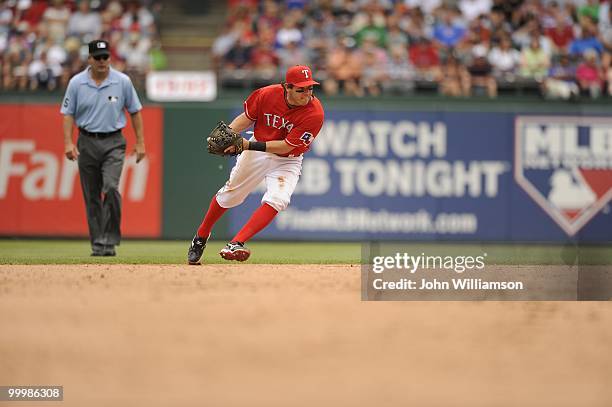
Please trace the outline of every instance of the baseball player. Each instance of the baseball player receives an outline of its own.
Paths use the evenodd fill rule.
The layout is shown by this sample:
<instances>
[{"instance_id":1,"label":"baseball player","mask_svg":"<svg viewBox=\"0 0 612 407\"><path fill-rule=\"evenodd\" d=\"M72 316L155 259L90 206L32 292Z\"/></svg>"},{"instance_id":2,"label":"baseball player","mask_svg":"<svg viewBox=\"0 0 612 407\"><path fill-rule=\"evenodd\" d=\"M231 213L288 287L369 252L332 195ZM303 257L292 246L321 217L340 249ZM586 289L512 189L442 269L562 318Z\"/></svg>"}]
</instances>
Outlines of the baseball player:
<instances>
[{"instance_id":1,"label":"baseball player","mask_svg":"<svg viewBox=\"0 0 612 407\"><path fill-rule=\"evenodd\" d=\"M243 227L220 252L221 257L227 260L245 261L250 257L250 250L244 244L270 223L278 213L286 208L300 176L303 156L322 127L324 116L322 104L313 94L313 86L320 84L313 79L312 70L306 66L294 66L287 70L284 83L267 86L254 91L244 103L244 112L237 116L228 126L238 134L254 124L254 136L249 140L240 138L242 152L239 156L227 182L212 199L207 212L188 250L188 263L194 265L199 264L214 225L227 209L240 205L262 180L265 180L267 190L262 199L262 204ZM234 146L227 147L226 153L234 152Z\"/></svg>"},{"instance_id":2,"label":"baseball player","mask_svg":"<svg viewBox=\"0 0 612 407\"><path fill-rule=\"evenodd\" d=\"M116 256L115 246L120 244L121 198L119 191L119 182L125 158L126 142L121 131L126 124L125 109L130 113L136 138L135 151L137 163L146 156L145 149L143 123L141 112L142 106L132 83L128 76L113 69L110 65L110 51L108 41L96 40L89 43L88 68L75 76L69 82L61 108L63 119L63 132L66 157L70 160L77 160L85 204L92 250L91 256ZM75 123L79 130L79 136L75 147L72 134Z\"/></svg>"}]
</instances>

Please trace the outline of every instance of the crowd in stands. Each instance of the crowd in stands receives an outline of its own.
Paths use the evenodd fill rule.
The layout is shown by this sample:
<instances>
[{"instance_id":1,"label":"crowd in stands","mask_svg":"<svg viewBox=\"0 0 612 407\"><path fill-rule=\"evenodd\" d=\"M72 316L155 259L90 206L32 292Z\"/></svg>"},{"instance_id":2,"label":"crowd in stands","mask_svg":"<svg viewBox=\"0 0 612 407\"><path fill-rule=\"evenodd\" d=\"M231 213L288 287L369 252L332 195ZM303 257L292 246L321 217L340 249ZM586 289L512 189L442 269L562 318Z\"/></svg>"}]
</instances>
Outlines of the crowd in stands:
<instances>
[{"instance_id":1,"label":"crowd in stands","mask_svg":"<svg viewBox=\"0 0 612 407\"><path fill-rule=\"evenodd\" d=\"M493 98L500 92L537 92L549 98L599 97L612 94L612 6L605 0L286 0L229 0L230 11L225 31L215 40L212 52L223 85L252 87L278 81L286 67L299 63L311 65L326 94L333 95L339 93L358 97L383 93L405 93L426 90L457 97L479 94Z\"/></svg>"},{"instance_id":2,"label":"crowd in stands","mask_svg":"<svg viewBox=\"0 0 612 407\"><path fill-rule=\"evenodd\" d=\"M70 78L86 67L88 53L87 42L101 38L109 41L113 67L129 74L136 85L142 86L146 73L151 69L151 55L158 45L158 20L159 4L152 1L86 0L75 1L63 0L0 0L0 90L46 89L65 88Z\"/></svg>"}]
</instances>

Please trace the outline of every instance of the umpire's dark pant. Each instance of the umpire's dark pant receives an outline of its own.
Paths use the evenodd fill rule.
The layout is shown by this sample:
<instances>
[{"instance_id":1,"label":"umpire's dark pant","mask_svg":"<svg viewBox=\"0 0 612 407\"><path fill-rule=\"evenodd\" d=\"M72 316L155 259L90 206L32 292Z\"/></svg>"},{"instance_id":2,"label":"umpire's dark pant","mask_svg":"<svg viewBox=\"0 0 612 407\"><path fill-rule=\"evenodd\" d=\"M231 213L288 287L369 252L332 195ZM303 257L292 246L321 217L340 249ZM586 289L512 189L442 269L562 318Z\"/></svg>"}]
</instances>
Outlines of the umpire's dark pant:
<instances>
[{"instance_id":1,"label":"umpire's dark pant","mask_svg":"<svg viewBox=\"0 0 612 407\"><path fill-rule=\"evenodd\" d=\"M78 163L80 178L86 209L90 238L93 250L97 251L109 246L119 245L121 236L120 228L121 216L121 197L118 190L120 177L125 159L126 141L122 134L118 132L109 136L84 135L81 131L76 145L79 151Z\"/></svg>"}]
</instances>

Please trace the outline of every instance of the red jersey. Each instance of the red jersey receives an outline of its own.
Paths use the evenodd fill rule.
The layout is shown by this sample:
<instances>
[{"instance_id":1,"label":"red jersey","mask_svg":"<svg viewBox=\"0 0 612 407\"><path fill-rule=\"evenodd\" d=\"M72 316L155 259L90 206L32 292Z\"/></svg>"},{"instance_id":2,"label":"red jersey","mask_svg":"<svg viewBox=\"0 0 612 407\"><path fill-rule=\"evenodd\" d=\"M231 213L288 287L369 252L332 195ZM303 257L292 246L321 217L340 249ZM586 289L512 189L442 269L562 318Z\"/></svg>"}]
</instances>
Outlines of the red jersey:
<instances>
[{"instance_id":1,"label":"red jersey","mask_svg":"<svg viewBox=\"0 0 612 407\"><path fill-rule=\"evenodd\" d=\"M281 84L276 84L257 89L250 95L244 103L244 113L251 120L255 122L254 133L256 140L264 142L276 140L283 140L294 148L284 156L297 156L309 150L310 145L319 132L323 124L324 116L323 108L319 100L313 96L309 103L303 106L289 107L285 98L285 90Z\"/></svg>"}]
</instances>

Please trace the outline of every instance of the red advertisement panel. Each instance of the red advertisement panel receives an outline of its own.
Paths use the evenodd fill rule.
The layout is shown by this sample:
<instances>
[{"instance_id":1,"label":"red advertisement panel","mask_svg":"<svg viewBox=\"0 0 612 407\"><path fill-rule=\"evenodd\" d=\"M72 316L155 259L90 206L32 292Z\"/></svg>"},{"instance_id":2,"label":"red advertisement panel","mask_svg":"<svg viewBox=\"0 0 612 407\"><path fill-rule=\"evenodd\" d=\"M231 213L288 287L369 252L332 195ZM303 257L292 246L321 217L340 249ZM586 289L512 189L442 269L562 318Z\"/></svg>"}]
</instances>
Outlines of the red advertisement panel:
<instances>
[{"instance_id":1,"label":"red advertisement panel","mask_svg":"<svg viewBox=\"0 0 612 407\"><path fill-rule=\"evenodd\" d=\"M63 150L62 116L59 112L59 105L8 105L0 105L0 234L6 236L26 235L31 236L88 236L86 216L76 163L66 159ZM162 133L163 129L162 108L150 106L143 109L147 158L137 165L132 154L135 138L130 121L123 132L127 140L127 156L119 188L123 198L122 232L124 237L159 237L161 232Z\"/></svg>"}]
</instances>

